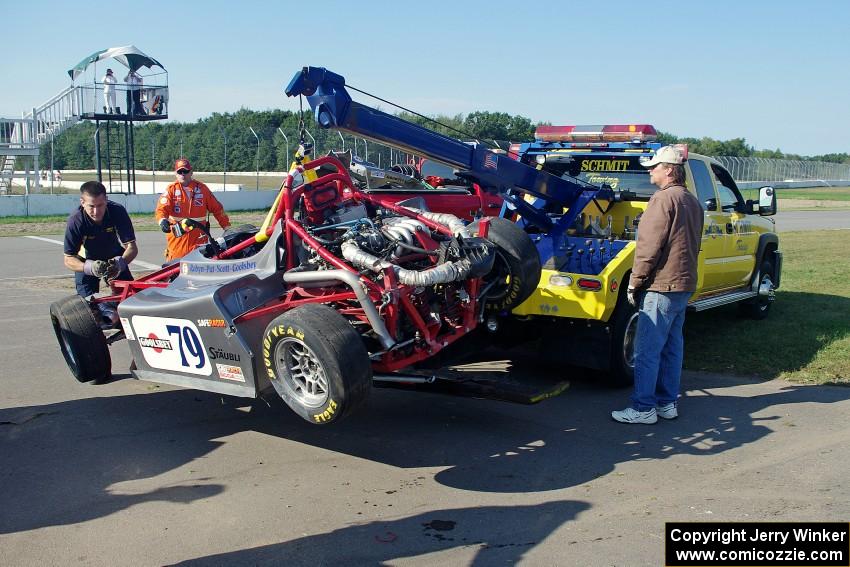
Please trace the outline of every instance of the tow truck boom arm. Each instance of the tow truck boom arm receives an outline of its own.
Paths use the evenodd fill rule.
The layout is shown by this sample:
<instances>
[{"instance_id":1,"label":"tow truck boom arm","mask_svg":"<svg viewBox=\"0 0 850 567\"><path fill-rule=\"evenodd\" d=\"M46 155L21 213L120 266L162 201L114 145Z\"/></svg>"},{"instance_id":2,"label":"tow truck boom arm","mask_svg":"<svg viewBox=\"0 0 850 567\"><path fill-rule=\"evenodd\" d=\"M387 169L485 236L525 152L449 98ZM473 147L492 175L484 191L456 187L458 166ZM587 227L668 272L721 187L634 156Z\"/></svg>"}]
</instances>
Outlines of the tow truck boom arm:
<instances>
[{"instance_id":1,"label":"tow truck boom arm","mask_svg":"<svg viewBox=\"0 0 850 567\"><path fill-rule=\"evenodd\" d=\"M289 97L304 95L314 112L316 122L323 128L333 128L345 131L444 163L463 171L463 176L471 179L483 187L506 194L515 189L571 209L577 202L585 203L594 195L598 196L598 190L538 170L504 155L492 152L478 144L468 144L353 101L346 90L344 77L320 67L304 67L291 80L285 91Z\"/></svg>"}]
</instances>

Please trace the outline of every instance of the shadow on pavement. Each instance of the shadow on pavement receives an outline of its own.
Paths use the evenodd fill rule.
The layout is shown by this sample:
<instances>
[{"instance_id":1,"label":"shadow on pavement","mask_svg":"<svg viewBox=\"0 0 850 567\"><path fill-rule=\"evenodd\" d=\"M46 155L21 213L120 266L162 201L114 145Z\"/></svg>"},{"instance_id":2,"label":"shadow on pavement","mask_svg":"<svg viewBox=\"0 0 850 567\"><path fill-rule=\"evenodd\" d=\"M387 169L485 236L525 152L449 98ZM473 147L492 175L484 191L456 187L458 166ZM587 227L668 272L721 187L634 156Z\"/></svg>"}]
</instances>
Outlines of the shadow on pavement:
<instances>
[{"instance_id":1,"label":"shadow on pavement","mask_svg":"<svg viewBox=\"0 0 850 567\"><path fill-rule=\"evenodd\" d=\"M530 550L566 522L573 520L581 512L588 508L587 503L572 501L555 501L537 505L523 506L492 506L436 510L404 518L348 526L326 533L311 535L275 544L204 557L179 563L186 566L241 565L382 565L389 561L463 547L474 547L475 557L469 565L515 565Z\"/></svg>"},{"instance_id":2,"label":"shadow on pavement","mask_svg":"<svg viewBox=\"0 0 850 567\"><path fill-rule=\"evenodd\" d=\"M87 521L148 501L188 502L221 494L231 481L203 477L203 464L197 477L163 488L157 476L199 460L227 442L219 440L244 431L253 431L400 468L441 467L434 480L446 486L476 492L527 493L569 488L609 474L619 463L642 459L663 459L676 454L711 455L755 442L773 432L772 425L788 409L772 409L781 404L842 402L850 398L850 389L788 385L781 388L722 376L688 374L683 382L682 418L652 426L628 426L611 422L610 411L626 405L629 391L604 389L586 377L573 380L573 386L562 396L531 406L420 393L376 389L362 412L336 425L321 427L304 422L276 399L266 403L185 390L82 399L44 405L0 410L0 450L4 463L0 488L0 534ZM534 360L515 355L513 360L479 361L519 379L542 372ZM386 530L404 532L428 520L424 516L400 521ZM577 513L578 504L555 509L558 522ZM135 491L149 483L150 491L127 493L115 485L131 480ZM343 538L361 536L355 528L334 533ZM456 514L477 517L475 509Z\"/></svg>"}]
</instances>

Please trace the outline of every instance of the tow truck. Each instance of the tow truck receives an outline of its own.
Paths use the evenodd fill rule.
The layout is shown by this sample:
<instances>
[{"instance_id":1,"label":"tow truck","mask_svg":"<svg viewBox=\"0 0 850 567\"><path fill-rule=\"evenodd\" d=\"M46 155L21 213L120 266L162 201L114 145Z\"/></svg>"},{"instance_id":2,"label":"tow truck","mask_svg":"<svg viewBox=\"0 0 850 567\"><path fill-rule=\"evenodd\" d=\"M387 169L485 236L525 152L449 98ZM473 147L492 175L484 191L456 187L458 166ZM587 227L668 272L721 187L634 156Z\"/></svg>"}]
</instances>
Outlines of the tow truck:
<instances>
[{"instance_id":1,"label":"tow truck","mask_svg":"<svg viewBox=\"0 0 850 567\"><path fill-rule=\"evenodd\" d=\"M633 382L636 311L624 298L633 259L640 217L655 189L640 161L649 158L661 147L654 126L646 124L591 126L539 126L533 142L512 145L507 154L495 154L474 143L464 143L352 101L341 76L321 68L304 68L285 89L289 96L305 95L320 127L342 130L399 148L459 169L458 176L471 182L476 191L494 192L504 200L499 216L517 223L533 240L543 270L537 282L517 282L499 298L488 302L486 327L497 340L509 343L539 336L544 353L561 363L601 370L614 384L623 385ZM697 195L705 211L704 232L699 256L698 289L688 306L692 312L738 303L743 314L756 319L766 318L780 283L782 256L771 216L776 213L776 195L772 186L761 187L758 201L745 200L728 171L716 159L691 153L685 163L688 189ZM528 284L534 287L527 299L517 304L517 291Z\"/></svg>"},{"instance_id":2,"label":"tow truck","mask_svg":"<svg viewBox=\"0 0 850 567\"><path fill-rule=\"evenodd\" d=\"M543 259L542 277L534 294L511 311L520 322L534 321L541 333L543 352L562 363L604 370L614 384L630 384L634 376L634 337L638 313L624 298L633 262L640 218L655 188L650 182L647 170L640 165L661 147L654 125L643 124L578 126L538 126L533 142L512 145L511 154L520 162L557 176L610 188L617 197L614 201L595 200L582 210L573 226L564 234L531 234ZM699 256L697 289L689 303L689 311L700 311L738 303L740 314L757 320L767 317L781 281L782 255L772 216L777 210L775 190L770 186L760 187L758 200L745 200L730 173L716 159L692 153L683 145L688 189L697 196L704 209L704 230ZM545 208L547 204L537 201L532 206ZM551 347L557 340L557 351Z\"/></svg>"}]
</instances>

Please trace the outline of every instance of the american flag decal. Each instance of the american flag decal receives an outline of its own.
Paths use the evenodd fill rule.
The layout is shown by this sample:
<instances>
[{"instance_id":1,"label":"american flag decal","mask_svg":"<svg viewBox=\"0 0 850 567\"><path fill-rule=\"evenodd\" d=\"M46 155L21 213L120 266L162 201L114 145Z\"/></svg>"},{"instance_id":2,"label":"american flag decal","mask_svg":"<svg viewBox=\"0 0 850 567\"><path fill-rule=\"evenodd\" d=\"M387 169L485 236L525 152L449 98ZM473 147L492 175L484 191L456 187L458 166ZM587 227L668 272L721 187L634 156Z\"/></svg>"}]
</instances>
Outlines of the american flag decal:
<instances>
[{"instance_id":1,"label":"american flag decal","mask_svg":"<svg viewBox=\"0 0 850 567\"><path fill-rule=\"evenodd\" d=\"M496 155L489 152L485 154L484 163L483 162L484 168L493 169L497 169L497 164Z\"/></svg>"}]
</instances>

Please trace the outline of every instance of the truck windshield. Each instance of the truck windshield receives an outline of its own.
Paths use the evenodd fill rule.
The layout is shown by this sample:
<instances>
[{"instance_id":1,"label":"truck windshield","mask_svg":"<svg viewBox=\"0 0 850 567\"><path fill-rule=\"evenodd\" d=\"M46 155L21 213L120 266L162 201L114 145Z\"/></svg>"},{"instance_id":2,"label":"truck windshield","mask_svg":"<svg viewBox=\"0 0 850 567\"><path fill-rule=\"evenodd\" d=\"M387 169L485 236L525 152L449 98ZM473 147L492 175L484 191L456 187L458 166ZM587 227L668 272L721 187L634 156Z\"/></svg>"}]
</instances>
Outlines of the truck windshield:
<instances>
[{"instance_id":1,"label":"truck windshield","mask_svg":"<svg viewBox=\"0 0 850 567\"><path fill-rule=\"evenodd\" d=\"M640 165L639 156L584 154L562 154L554 156L550 153L543 168L547 172L564 178L571 177L596 185L606 184L616 191L632 191L640 197L649 197L658 189L650 181L648 171Z\"/></svg>"}]
</instances>

